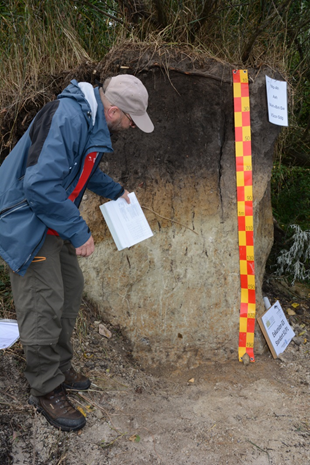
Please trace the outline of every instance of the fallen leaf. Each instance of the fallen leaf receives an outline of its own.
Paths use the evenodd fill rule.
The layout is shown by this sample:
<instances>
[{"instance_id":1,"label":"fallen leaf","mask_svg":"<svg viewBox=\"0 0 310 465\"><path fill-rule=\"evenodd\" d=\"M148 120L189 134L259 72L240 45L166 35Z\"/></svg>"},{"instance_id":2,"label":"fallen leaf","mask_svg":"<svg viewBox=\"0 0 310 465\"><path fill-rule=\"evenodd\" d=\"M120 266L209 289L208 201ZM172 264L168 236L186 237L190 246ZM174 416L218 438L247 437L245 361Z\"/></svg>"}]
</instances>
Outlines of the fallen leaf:
<instances>
[{"instance_id":1,"label":"fallen leaf","mask_svg":"<svg viewBox=\"0 0 310 465\"><path fill-rule=\"evenodd\" d=\"M139 442L140 440L140 436L135 434L136 435L132 435L129 439L130 441L135 442Z\"/></svg>"},{"instance_id":2,"label":"fallen leaf","mask_svg":"<svg viewBox=\"0 0 310 465\"><path fill-rule=\"evenodd\" d=\"M306 332L307 331L302 331L302 332L297 335L299 336L303 336Z\"/></svg>"},{"instance_id":3,"label":"fallen leaf","mask_svg":"<svg viewBox=\"0 0 310 465\"><path fill-rule=\"evenodd\" d=\"M296 315L295 311L289 308L287 310L287 314L291 316L294 315Z\"/></svg>"},{"instance_id":4,"label":"fallen leaf","mask_svg":"<svg viewBox=\"0 0 310 465\"><path fill-rule=\"evenodd\" d=\"M304 343L305 345L308 341L307 338L304 338Z\"/></svg>"},{"instance_id":5,"label":"fallen leaf","mask_svg":"<svg viewBox=\"0 0 310 465\"><path fill-rule=\"evenodd\" d=\"M111 338L112 334L103 324L99 324L99 334L107 338Z\"/></svg>"},{"instance_id":6,"label":"fallen leaf","mask_svg":"<svg viewBox=\"0 0 310 465\"><path fill-rule=\"evenodd\" d=\"M291 305L295 308L299 307L299 304L298 303L294 303Z\"/></svg>"},{"instance_id":7,"label":"fallen leaf","mask_svg":"<svg viewBox=\"0 0 310 465\"><path fill-rule=\"evenodd\" d=\"M188 380L189 383L194 383L194 378L190 378L192 379Z\"/></svg>"},{"instance_id":8,"label":"fallen leaf","mask_svg":"<svg viewBox=\"0 0 310 465\"><path fill-rule=\"evenodd\" d=\"M79 412L80 410L80 414L81 412L83 416L86 417L86 414L82 408L83 407L78 406L77 409Z\"/></svg>"}]
</instances>

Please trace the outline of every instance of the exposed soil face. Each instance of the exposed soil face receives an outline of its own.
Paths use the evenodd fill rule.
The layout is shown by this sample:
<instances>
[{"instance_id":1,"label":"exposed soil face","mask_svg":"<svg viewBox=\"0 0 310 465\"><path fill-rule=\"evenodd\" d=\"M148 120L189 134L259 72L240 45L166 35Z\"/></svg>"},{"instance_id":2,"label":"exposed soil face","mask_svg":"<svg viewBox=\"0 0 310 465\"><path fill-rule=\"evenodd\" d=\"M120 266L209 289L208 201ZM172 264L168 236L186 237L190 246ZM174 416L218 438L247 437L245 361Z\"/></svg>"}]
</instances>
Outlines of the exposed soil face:
<instances>
[{"instance_id":1,"label":"exposed soil face","mask_svg":"<svg viewBox=\"0 0 310 465\"><path fill-rule=\"evenodd\" d=\"M104 318L86 301L74 337L75 358L74 366L89 376L93 383L88 393L69 393L73 403L82 409L87 417L87 425L79 433L63 433L53 427L28 404L29 389L23 374L24 366L23 351L18 343L6 351L0 351L0 464L47 465L177 465L181 464L198 465L261 465L306 464L310 462L309 387L310 302L307 295L297 297L285 289L274 291L274 284L266 286L265 292L273 303L277 298L286 312L293 302L299 303L295 315L289 317L297 335L280 359L274 360L267 351L248 367L237 362L236 345L239 334L233 335L235 353L229 351L230 360L217 356L217 362L207 361L192 369L175 365L162 367L152 371L141 368L133 358L131 345L121 334L119 327L106 323L113 335L109 340L99 334L99 323ZM169 187L164 193L172 202L165 204L160 196L150 203L156 211L168 204L167 212L160 210L163 215L170 218L176 204L186 217L181 221L193 227L192 211L177 193L191 182L198 193L194 178L209 166L206 185L214 197L214 203L199 205L198 212L205 208L219 209L219 193L227 195L227 205L235 200L235 182L224 183L224 167L229 175L235 159L226 157L221 148L221 162L212 159L212 151L194 151L179 157L186 144L190 146L198 139L197 132L173 132L171 128L175 123L165 112L165 106L156 105L157 89L153 88L152 92L157 124L165 134L160 143L151 138L153 145L145 145L138 158L134 133L124 142L121 137L114 143L126 153L124 166L120 167L120 160L111 157L108 161L111 175L118 168L118 179L134 189L145 189L146 197L151 192L160 192L158 184ZM12 122L17 114L13 143L21 136L39 108L58 94L72 78L93 82L95 65L89 65L55 78L44 94L30 97L18 107L8 106L1 114L0 123L3 134L8 135L12 128ZM253 158L256 174L271 170L272 156ZM233 145L233 130L227 131L219 124L219 142L224 150L224 133L229 135L229 143ZM206 100L205 89L198 74L191 77L193 85ZM183 86L184 74L172 73L174 81L186 96L186 90ZM183 119L183 125L191 124L199 131L200 118L193 119L188 113L188 123ZM239 274L236 274L233 288L238 295L234 302L238 302ZM196 335L203 322L197 317L197 328L188 332ZM216 306L208 315L205 324L218 313ZM220 98L212 80L210 86L216 100ZM222 272L223 280L231 276L232 267L227 266L228 272ZM160 231L169 221L155 220ZM217 118L208 113L210 129ZM218 285L217 298L222 297L224 286ZM105 68L116 74L120 68L113 69L108 62ZM270 239L270 232L259 231L260 236ZM169 149L170 143L178 146L173 155ZM1 157L5 157L9 150L9 145L2 150ZM171 109L178 111L172 106L175 91L171 92ZM210 360L216 359L216 353L210 353ZM152 77L144 75L151 86ZM261 225L268 225L268 221L262 220ZM264 270L264 263L260 263L259 269ZM200 293L196 290L194 294L195 300ZM258 147L260 143L258 136L255 143ZM261 260L262 254L258 252L257 259ZM99 70L100 79L105 72ZM1 145L8 143L6 139L1 141ZM149 159L154 163L150 170ZM198 62L194 68L201 70ZM211 291L214 287L203 285ZM182 62L175 56L175 63ZM163 255L170 252L163 248ZM189 198L196 197L190 191ZM183 72L192 71L184 67ZM188 252L184 243L184 254ZM266 204L262 201L261 211ZM129 58L127 64L133 65Z\"/></svg>"},{"instance_id":2,"label":"exposed soil face","mask_svg":"<svg viewBox=\"0 0 310 465\"><path fill-rule=\"evenodd\" d=\"M136 247L117 253L110 233L105 226L99 206L105 200L87 193L81 205L81 213L89 227L96 243L96 252L87 260L80 260L85 280L85 291L100 307L107 320L120 326L132 343L134 356L146 368L168 362L191 369L209 360L235 359L235 332L239 322L240 270L237 223L237 210L242 216L246 209L251 212L252 189L247 186L242 190L245 200L236 205L236 172L232 72L233 66L183 49L135 47L131 43L128 48L112 50L98 65L87 64L42 84L44 92L25 98L24 104L13 102L0 112L0 126L7 138L12 129L14 142L26 128L34 115L46 101L53 99L73 78L94 82L97 76L101 82L108 76L123 72L134 73L142 79L149 92L149 113L155 125L154 133L145 134L138 130L118 134L113 143L115 153L103 156L101 169L131 191L135 191L155 236ZM265 92L265 67L248 70L251 99L251 122L253 130L251 135L252 161L247 158L244 168L249 171L253 163L253 225L249 214L249 231L254 228L255 244L255 265L256 311L259 316L264 310L261 288L265 265L272 243L273 226L269 183L272 167L273 147L280 128L268 122ZM252 246L250 241L247 250L249 262L253 259ZM261 354L260 332L256 339L256 351ZM244 174L239 173L240 186L245 183ZM7 154L7 146L1 156Z\"/></svg>"},{"instance_id":3,"label":"exposed soil face","mask_svg":"<svg viewBox=\"0 0 310 465\"><path fill-rule=\"evenodd\" d=\"M121 336L118 328L106 324L113 334L109 340L99 334L99 317L95 309L86 302L74 336L75 367L80 368L91 377L93 384L88 392L70 394L71 400L85 412L87 419L86 427L78 433L64 433L57 430L27 404L29 393L27 384L22 374L24 365L22 350L17 342L13 348L1 352L0 393L1 410L0 429L0 464L5 465L11 464L38 465L151 465L155 464L172 465L182 464L235 465L239 464L274 465L310 463L309 389L310 375L309 369L310 303L306 294L302 297L276 289L274 281L264 289L271 301L279 300L284 310L293 309L292 303L298 303L295 316L287 316L297 335L279 359L274 360L269 353L257 357L254 364L245 366L237 361L207 363L193 370L186 370L163 367L155 372L144 371L132 361L130 344ZM83 334L87 324L87 335Z\"/></svg>"},{"instance_id":4,"label":"exposed soil face","mask_svg":"<svg viewBox=\"0 0 310 465\"><path fill-rule=\"evenodd\" d=\"M117 253L109 232L105 228L99 206L103 200L89 193L81 206L81 213L91 230L96 242L96 252L88 261L81 260L86 292L97 303L110 322L119 324L132 343L134 356L146 368L170 362L181 367L193 368L208 360L235 359L235 331L238 326L240 269L237 226L236 175L232 73L232 65L220 63L213 59L198 60L183 54L177 65L172 56L167 56L166 69L161 56L151 56L145 51L139 54L123 50L121 55L114 53L97 70L102 79L108 73L119 72L118 64L123 65L127 71L136 73L144 82L149 92L149 113L156 127L151 135L132 130L117 134L112 145L116 151L103 157L101 169L136 193L154 234L152 238L130 249ZM268 123L265 90L265 69L250 69L249 74L251 103L254 217L256 307L257 316L264 311L261 288L265 265L272 243L273 225L269 183L272 169L273 147L280 128ZM256 352L261 353L259 332L256 338ZM252 189L243 199L252 199ZM246 204L238 203L241 214ZM248 257L253 256L249 245Z\"/></svg>"}]
</instances>

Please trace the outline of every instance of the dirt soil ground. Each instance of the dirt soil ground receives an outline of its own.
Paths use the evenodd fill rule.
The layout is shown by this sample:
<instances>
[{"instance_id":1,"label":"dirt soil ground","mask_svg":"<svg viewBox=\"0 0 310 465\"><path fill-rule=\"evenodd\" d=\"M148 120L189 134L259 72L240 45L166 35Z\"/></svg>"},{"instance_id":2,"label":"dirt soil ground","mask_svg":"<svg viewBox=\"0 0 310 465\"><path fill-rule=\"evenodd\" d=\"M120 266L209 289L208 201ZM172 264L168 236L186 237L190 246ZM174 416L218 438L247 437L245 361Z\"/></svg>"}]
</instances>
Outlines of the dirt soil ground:
<instances>
[{"instance_id":1,"label":"dirt soil ground","mask_svg":"<svg viewBox=\"0 0 310 465\"><path fill-rule=\"evenodd\" d=\"M23 375L24 362L22 350L18 342L12 348L0 352L0 403L1 407L0 430L0 465L16 464L33 465L151 465L225 465L257 465L310 464L310 410L309 401L310 365L309 358L310 336L310 302L307 289L302 292L280 286L278 281L265 284L265 293L272 303L279 300L295 332L296 336L284 353L274 360L269 352L256 358L255 363L245 366L237 361L216 363L211 362L194 370L179 369L171 370L163 368L153 372L145 372L132 360L130 347L117 328L104 323L90 304L85 300L74 337L75 367L82 370L91 377L93 384L88 392L70 394L70 398L86 415L87 423L84 429L75 433L63 433L53 427L27 403L29 391ZM101 322L112 332L112 338L106 338L98 332Z\"/></svg>"}]
</instances>

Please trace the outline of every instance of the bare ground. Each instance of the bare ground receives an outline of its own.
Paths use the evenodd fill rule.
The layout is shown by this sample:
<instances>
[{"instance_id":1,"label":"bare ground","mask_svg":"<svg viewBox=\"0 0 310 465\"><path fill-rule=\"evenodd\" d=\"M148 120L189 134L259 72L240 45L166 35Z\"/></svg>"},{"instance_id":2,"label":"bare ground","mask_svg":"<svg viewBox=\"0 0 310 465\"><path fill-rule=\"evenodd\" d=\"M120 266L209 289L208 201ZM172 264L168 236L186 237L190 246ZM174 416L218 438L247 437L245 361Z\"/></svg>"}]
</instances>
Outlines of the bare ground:
<instances>
[{"instance_id":1,"label":"bare ground","mask_svg":"<svg viewBox=\"0 0 310 465\"><path fill-rule=\"evenodd\" d=\"M309 348L310 344L310 303L307 292L297 294L292 290L276 288L274 282L264 289L273 304L277 298L286 312L289 308L298 314L288 317L296 336L287 349L276 361L269 353L256 357L255 363L245 366L237 361L217 363L211 362L194 370L181 369L169 370L164 368L151 372L144 371L132 360L130 347L117 328L107 325L113 336L108 340L98 332L100 318L93 307L85 301L83 311L74 337L75 365L91 377L93 384L87 393L70 393L70 399L87 415L87 425L78 433L63 433L51 426L26 403L30 392L22 374L24 365L22 349L18 343L10 349L1 352L0 379L0 465L14 464L35 465L154 465L201 464L210 465L257 465L310 464L309 386L310 380Z\"/></svg>"}]
</instances>

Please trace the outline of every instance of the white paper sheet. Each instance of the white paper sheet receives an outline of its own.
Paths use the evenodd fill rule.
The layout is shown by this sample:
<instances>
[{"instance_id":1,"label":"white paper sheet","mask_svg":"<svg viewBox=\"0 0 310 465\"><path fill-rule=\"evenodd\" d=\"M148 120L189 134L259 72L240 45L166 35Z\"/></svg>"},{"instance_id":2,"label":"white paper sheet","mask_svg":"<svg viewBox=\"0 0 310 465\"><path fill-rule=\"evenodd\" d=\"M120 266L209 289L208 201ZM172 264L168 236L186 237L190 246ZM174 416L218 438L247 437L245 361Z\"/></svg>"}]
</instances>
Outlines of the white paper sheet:
<instances>
[{"instance_id":1,"label":"white paper sheet","mask_svg":"<svg viewBox=\"0 0 310 465\"><path fill-rule=\"evenodd\" d=\"M128 194L131 202L129 205L122 197L117 200L108 202L100 206L100 209L105 219L118 249L119 250L133 246L140 242L153 236L153 234L142 209L134 192Z\"/></svg>"},{"instance_id":2,"label":"white paper sheet","mask_svg":"<svg viewBox=\"0 0 310 465\"><path fill-rule=\"evenodd\" d=\"M269 121L274 124L282 126L288 126L288 119L287 96L287 83L284 81L278 81L266 76L267 101Z\"/></svg>"},{"instance_id":3,"label":"white paper sheet","mask_svg":"<svg viewBox=\"0 0 310 465\"><path fill-rule=\"evenodd\" d=\"M1 319L0 322L0 349L5 349L11 347L19 338L19 333L17 321L12 319Z\"/></svg>"}]
</instances>

